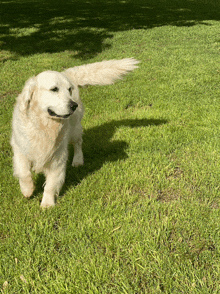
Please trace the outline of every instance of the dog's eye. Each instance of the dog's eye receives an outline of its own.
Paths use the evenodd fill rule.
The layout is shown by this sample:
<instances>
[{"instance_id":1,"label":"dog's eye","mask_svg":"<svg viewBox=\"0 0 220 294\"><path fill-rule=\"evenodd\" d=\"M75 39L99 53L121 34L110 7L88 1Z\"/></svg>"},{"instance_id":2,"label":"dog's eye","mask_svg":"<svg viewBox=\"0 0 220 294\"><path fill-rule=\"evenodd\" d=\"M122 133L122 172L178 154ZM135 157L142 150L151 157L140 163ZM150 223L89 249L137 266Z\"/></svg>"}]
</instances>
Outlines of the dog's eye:
<instances>
[{"instance_id":1,"label":"dog's eye","mask_svg":"<svg viewBox=\"0 0 220 294\"><path fill-rule=\"evenodd\" d=\"M59 90L59 88L57 87L55 87L51 89L49 90L53 92L58 92Z\"/></svg>"},{"instance_id":2,"label":"dog's eye","mask_svg":"<svg viewBox=\"0 0 220 294\"><path fill-rule=\"evenodd\" d=\"M69 90L70 95L72 95L73 87L71 87L67 90Z\"/></svg>"}]
</instances>

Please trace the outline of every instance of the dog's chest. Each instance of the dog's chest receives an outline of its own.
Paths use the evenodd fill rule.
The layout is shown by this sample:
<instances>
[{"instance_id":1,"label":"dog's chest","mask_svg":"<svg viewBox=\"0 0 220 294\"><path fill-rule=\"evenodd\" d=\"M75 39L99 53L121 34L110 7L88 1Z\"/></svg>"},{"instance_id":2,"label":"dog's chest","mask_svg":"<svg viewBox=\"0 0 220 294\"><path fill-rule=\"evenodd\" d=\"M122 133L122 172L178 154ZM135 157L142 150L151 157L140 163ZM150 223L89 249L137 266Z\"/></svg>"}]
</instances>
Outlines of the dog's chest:
<instances>
[{"instance_id":1,"label":"dog's chest","mask_svg":"<svg viewBox=\"0 0 220 294\"><path fill-rule=\"evenodd\" d=\"M66 146L68 141L68 134L66 130L66 124L52 121L50 121L45 125L38 125L37 131L32 133L31 138L31 150L30 151L33 164L33 169L38 172L42 170L45 165L50 162L56 152L62 145Z\"/></svg>"}]
</instances>

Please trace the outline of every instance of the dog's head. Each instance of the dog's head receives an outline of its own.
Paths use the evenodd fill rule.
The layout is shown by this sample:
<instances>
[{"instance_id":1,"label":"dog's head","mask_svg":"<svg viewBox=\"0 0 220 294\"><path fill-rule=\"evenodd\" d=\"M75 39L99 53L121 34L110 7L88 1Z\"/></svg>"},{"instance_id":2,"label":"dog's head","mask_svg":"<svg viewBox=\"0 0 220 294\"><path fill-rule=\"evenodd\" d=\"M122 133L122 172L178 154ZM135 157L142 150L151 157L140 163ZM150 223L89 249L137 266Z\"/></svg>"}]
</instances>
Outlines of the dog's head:
<instances>
[{"instance_id":1,"label":"dog's head","mask_svg":"<svg viewBox=\"0 0 220 294\"><path fill-rule=\"evenodd\" d=\"M76 85L73 85L65 75L65 74L53 71L45 71L27 81L23 90L20 96L20 102L22 110L27 110L31 105L31 104L35 105L49 117L63 119L67 118L75 111L78 106L77 102L78 98L78 89Z\"/></svg>"}]
</instances>

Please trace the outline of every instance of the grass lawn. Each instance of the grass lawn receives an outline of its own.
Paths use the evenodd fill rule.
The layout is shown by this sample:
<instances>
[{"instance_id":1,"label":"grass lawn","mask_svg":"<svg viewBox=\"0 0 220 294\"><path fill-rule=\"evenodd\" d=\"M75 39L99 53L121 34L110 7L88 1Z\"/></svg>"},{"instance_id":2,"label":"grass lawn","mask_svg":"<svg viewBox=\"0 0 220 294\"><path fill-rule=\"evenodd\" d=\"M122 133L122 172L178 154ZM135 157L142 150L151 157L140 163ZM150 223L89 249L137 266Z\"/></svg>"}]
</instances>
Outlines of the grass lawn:
<instances>
[{"instance_id":1,"label":"grass lawn","mask_svg":"<svg viewBox=\"0 0 220 294\"><path fill-rule=\"evenodd\" d=\"M140 0L108 1L100 0L76 1L6 0L0 3L1 18L0 43L0 163L1 170L0 189L0 293L35 293L40 294L63 293L92 294L127 293L131 294L148 293L220 293L220 115L220 21L220 5L214 0ZM48 69L60 71L73 66L109 59L119 59L132 56L141 61L139 68L112 86L83 88L80 93L86 110L83 122L85 166L77 168L70 167L74 149L69 149L70 157L68 164L66 181L55 208L44 210L40 209L44 179L42 175L35 175L36 189L32 198L27 200L22 196L17 179L12 176L12 151L10 147L11 119L15 99L28 78Z\"/></svg>"}]
</instances>

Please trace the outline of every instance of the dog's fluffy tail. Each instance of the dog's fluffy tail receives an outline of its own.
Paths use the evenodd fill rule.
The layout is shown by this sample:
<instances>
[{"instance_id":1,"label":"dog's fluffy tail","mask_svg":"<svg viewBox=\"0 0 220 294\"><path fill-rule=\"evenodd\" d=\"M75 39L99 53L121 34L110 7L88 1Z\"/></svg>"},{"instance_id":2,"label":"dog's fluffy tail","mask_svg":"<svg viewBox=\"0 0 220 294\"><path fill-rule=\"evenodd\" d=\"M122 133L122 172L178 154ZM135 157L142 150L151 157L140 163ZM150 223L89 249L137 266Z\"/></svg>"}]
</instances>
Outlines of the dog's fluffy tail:
<instances>
[{"instance_id":1,"label":"dog's fluffy tail","mask_svg":"<svg viewBox=\"0 0 220 294\"><path fill-rule=\"evenodd\" d=\"M72 82L80 86L91 85L106 85L113 84L115 80L120 79L124 75L138 67L137 65L139 61L133 58L127 58L120 60L112 60L99 62L75 67L67 69L64 73Z\"/></svg>"}]
</instances>

